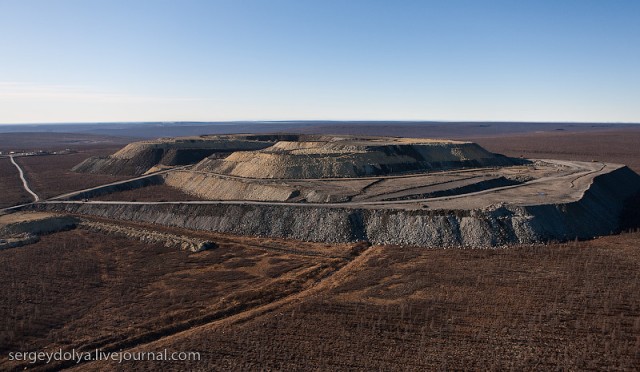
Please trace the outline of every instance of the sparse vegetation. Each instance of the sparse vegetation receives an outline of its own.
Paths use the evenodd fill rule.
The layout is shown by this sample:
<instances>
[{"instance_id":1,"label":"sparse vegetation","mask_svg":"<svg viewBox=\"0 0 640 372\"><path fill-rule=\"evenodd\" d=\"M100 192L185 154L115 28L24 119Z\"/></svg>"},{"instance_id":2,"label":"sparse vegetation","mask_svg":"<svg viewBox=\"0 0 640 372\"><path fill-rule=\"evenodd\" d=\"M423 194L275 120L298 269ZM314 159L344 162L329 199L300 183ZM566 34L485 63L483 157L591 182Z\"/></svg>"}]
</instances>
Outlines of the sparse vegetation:
<instances>
[{"instance_id":1,"label":"sparse vegetation","mask_svg":"<svg viewBox=\"0 0 640 372\"><path fill-rule=\"evenodd\" d=\"M593 160L623 164L627 165L635 171L640 173L640 158L637 147L640 142L640 129L634 128L629 128L624 130L603 130L592 132L581 132L567 131L551 133L547 132L541 133L532 133L506 136L482 137L475 137L469 138L489 150L506 155L517 157L522 155L526 158L546 158L570 160L593 161Z\"/></svg>"},{"instance_id":2,"label":"sparse vegetation","mask_svg":"<svg viewBox=\"0 0 640 372\"><path fill-rule=\"evenodd\" d=\"M640 356L637 351L640 334L640 252L637 248L638 233L601 238L592 241L543 246L529 246L484 250L429 250L422 248L387 246L372 247L351 263L321 283L315 291L305 292L273 311L253 314L238 320L231 318L138 346L138 350L196 350L202 353L203 361L165 365L148 362L130 363L126 368L169 369L247 370L251 369L300 370L310 368L325 370L347 369L356 370L510 369L514 370L547 369L636 369L640 364ZM92 368L107 370L114 368L115 364L93 364Z\"/></svg>"},{"instance_id":3,"label":"sparse vegetation","mask_svg":"<svg viewBox=\"0 0 640 372\"><path fill-rule=\"evenodd\" d=\"M24 189L17 170L11 162L9 158L0 158L0 208L26 203L32 201L31 197Z\"/></svg>"},{"instance_id":4,"label":"sparse vegetation","mask_svg":"<svg viewBox=\"0 0 640 372\"><path fill-rule=\"evenodd\" d=\"M218 247L213 250L192 254L159 244L148 244L77 229L42 237L41 241L27 247L0 251L0 293L3 300L0 306L0 369L8 369L11 365L6 359L8 351L61 347L88 350L98 347L116 349L134 346L144 340L152 340L226 316L274 301L280 298L301 291L345 264L346 259L292 254L299 249L320 250L324 245L279 241L277 247L284 250L269 249L257 244L257 240L217 236Z\"/></svg>"},{"instance_id":5,"label":"sparse vegetation","mask_svg":"<svg viewBox=\"0 0 640 372\"><path fill-rule=\"evenodd\" d=\"M8 362L7 351L65 348L121 350L188 350L201 352L202 360L169 364L146 361L119 365L102 362L79 365L78 369L111 370L118 368L149 370L305 370L358 370L509 369L513 370L586 369L637 370L640 366L640 236L637 229L637 195L623 216L628 233L561 244L505 247L485 250L429 249L413 247L307 243L271 238L240 237L138 223L125 223L130 226L200 237L216 242L217 248L194 255L177 249L77 229L46 236L33 245L0 252L0 369L31 367ZM537 135L476 139L488 149L510 155L629 163L637 171L640 166L635 134L610 134L592 133ZM181 198L165 186L153 186L115 194L103 198L148 200ZM35 189L50 184L58 191L74 184L72 176L56 182L61 166L38 183L37 176L29 179ZM17 176L0 178L5 190L22 189ZM26 175L48 174L43 163L32 164ZM10 163L0 159L1 175L16 173Z\"/></svg>"},{"instance_id":6,"label":"sparse vegetation","mask_svg":"<svg viewBox=\"0 0 640 372\"><path fill-rule=\"evenodd\" d=\"M102 148L94 150L88 150L77 153L65 155L55 155L22 157L16 158L16 162L18 162L23 169L30 186L41 198L47 198L59 195L64 193L91 187L128 178L129 177L105 175L92 175L88 177L84 174L76 173L71 171L72 167L86 158L98 154L102 154L112 152L113 148Z\"/></svg>"},{"instance_id":7,"label":"sparse vegetation","mask_svg":"<svg viewBox=\"0 0 640 372\"><path fill-rule=\"evenodd\" d=\"M167 201L178 201L201 200L199 197L187 194L179 189L163 184L159 185L153 185L142 188L135 189L112 193L99 196L91 199L93 200L116 201L158 201L162 202Z\"/></svg>"}]
</instances>

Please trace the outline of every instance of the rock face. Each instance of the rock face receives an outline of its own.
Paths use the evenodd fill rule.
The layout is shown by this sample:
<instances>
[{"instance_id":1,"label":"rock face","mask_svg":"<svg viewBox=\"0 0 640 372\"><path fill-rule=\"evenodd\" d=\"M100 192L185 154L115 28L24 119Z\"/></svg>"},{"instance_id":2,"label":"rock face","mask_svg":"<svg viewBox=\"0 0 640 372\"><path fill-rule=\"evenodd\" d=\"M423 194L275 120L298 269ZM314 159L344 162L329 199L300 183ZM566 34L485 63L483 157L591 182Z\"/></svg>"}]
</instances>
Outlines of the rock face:
<instances>
[{"instance_id":1,"label":"rock face","mask_svg":"<svg viewBox=\"0 0 640 372\"><path fill-rule=\"evenodd\" d=\"M438 140L414 139L398 139L394 138L362 140L355 138L331 137L313 141L280 141L270 147L256 151L235 152L223 159L206 159L197 165L196 170L246 178L279 179L347 178L412 172L472 167L501 166L514 164L514 160L491 153L474 143Z\"/></svg>"},{"instance_id":2,"label":"rock face","mask_svg":"<svg viewBox=\"0 0 640 372\"><path fill-rule=\"evenodd\" d=\"M534 243L555 240L583 239L611 233L619 229L619 218L625 200L640 190L640 176L623 166L611 172L596 176L589 187L579 200L565 203L520 206L505 204L493 205L487 208L466 210L442 210L363 208L336 208L316 206L240 204L153 204L137 203L133 204L67 203L35 204L31 208L59 210L90 215L235 234L278 237L333 243L367 240L374 244L395 244L431 247L487 247L508 244Z\"/></svg>"}]
</instances>

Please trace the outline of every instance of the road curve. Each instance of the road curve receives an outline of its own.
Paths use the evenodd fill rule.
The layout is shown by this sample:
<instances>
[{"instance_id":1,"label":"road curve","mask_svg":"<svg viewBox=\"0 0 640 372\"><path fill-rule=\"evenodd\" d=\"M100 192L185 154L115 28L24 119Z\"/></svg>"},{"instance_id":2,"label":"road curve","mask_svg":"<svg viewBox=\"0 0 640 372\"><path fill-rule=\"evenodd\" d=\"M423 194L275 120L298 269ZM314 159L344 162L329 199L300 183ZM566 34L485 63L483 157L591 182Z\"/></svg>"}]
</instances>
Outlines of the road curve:
<instances>
[{"instance_id":1,"label":"road curve","mask_svg":"<svg viewBox=\"0 0 640 372\"><path fill-rule=\"evenodd\" d=\"M9 155L10 159L13 164L17 169L25 190L33 197L34 201L34 202L38 202L40 199L38 195L30 189L30 188L24 176L24 173L22 169L14 159L14 155Z\"/></svg>"},{"instance_id":2,"label":"road curve","mask_svg":"<svg viewBox=\"0 0 640 372\"><path fill-rule=\"evenodd\" d=\"M403 206L410 205L425 208L424 203L444 202L484 195L498 194L509 190L526 188L538 184L544 184L551 181L562 181L573 184L577 180L591 174L603 172L608 166L615 169L617 165L613 164L599 163L595 166L585 162L554 160L547 159L544 161L573 168L575 172L560 177L550 176L539 178L514 185L505 186L463 194L419 199L384 201L366 201L331 203L286 202L268 201L232 200L206 200L184 201L148 201L144 202L110 201L89 201L63 200L77 194L106 186L124 183L186 168L190 166L183 166L167 170L107 184L61 195L42 201L37 201L42 204L90 204L113 205L175 205L179 204L194 205L253 205L305 207L352 208L366 208ZM19 209L25 205L6 208L6 210ZM572 185L566 189L573 189ZM584 190L580 190L580 197Z\"/></svg>"},{"instance_id":3,"label":"road curve","mask_svg":"<svg viewBox=\"0 0 640 372\"><path fill-rule=\"evenodd\" d=\"M349 202L327 203L272 201L228 200L206 200L184 201L138 201L134 202L122 201L88 201L66 200L57 200L51 199L40 202L43 204L87 204L110 205L176 205L180 204L193 205L251 205L308 207L343 208L381 207L385 206L404 205L435 202L436 201L446 201L502 192L502 191L516 189L538 184L542 184L551 181L558 180L572 183L577 179L590 174L601 172L607 167L607 163L600 163L600 170L589 170L584 168L580 168L575 162L563 161L555 161L556 163L574 167L582 171L559 177L549 176L536 179L519 184L499 187L478 191L456 195L416 199L384 201L365 201Z\"/></svg>"}]
</instances>

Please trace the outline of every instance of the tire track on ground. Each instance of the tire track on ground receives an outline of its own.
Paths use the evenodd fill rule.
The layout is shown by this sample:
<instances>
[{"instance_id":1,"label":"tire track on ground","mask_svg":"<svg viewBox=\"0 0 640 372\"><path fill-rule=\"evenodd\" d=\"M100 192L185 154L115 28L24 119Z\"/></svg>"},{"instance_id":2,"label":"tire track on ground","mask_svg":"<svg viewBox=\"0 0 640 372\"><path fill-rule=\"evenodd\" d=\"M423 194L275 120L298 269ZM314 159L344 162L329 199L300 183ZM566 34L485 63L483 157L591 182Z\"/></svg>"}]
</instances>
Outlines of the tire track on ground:
<instances>
[{"instance_id":1,"label":"tire track on ground","mask_svg":"<svg viewBox=\"0 0 640 372\"><path fill-rule=\"evenodd\" d=\"M353 267L359 266L373 249L367 247L345 265L334 270L319 278L309 287L281 298L269 303L252 307L248 305L241 304L200 317L186 320L178 324L158 330L153 331L108 344L98 341L85 347L88 351L93 352L98 349L103 352L120 352L135 351L140 349L151 350L155 343L167 341L175 337L185 336L192 332L211 327L244 323L269 314L290 304L297 303L331 285L335 282L334 278L342 276ZM33 368L43 371L57 371L78 366L82 368L95 361L76 361L72 360L56 364L35 366L31 364L25 367Z\"/></svg>"}]
</instances>

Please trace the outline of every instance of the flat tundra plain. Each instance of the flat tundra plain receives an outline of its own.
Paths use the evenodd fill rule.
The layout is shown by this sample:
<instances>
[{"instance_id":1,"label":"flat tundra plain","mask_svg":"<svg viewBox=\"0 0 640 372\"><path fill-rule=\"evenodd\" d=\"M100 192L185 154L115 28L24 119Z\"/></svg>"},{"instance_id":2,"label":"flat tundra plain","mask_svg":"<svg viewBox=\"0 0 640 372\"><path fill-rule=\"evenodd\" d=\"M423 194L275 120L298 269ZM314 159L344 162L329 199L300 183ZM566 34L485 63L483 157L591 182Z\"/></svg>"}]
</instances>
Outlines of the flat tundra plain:
<instances>
[{"instance_id":1,"label":"flat tundra plain","mask_svg":"<svg viewBox=\"0 0 640 372\"><path fill-rule=\"evenodd\" d=\"M626 232L584 241L550 244L516 245L496 249L446 250L420 247L358 243L331 244L274 238L245 237L130 221L117 222L132 229L147 229L216 242L217 248L197 253L128 237L99 234L83 227L42 236L38 243L0 251L0 289L5 300L0 305L0 366L4 369L50 369L111 370L124 366L105 362L75 364L35 365L8 360L8 351L53 349L153 351L163 349L201 352L201 361L177 362L128 362L123 368L140 370L283 369L421 370L430 369L640 369L640 241L637 203L624 212ZM568 160L561 167L538 167L537 172L564 172L568 180L582 172L599 172L603 163L625 163L639 171L640 150L630 143L640 143L640 131L631 130L618 132L521 134L473 139L489 150L511 156ZM36 193L48 197L74 190L70 186L89 177L69 171L72 162L58 164L53 156L23 158L26 178ZM184 191L165 184L98 197L103 199L156 201L194 198ZM21 185L10 163L2 169L2 183ZM373 187L384 187L381 181L364 190L370 203L383 200ZM24 197L19 191L3 195L8 205L22 203ZM75 164L95 153L89 147L78 154ZM558 187L557 194L572 195L571 187ZM571 167L581 161L582 170ZM553 198L554 192L539 196Z\"/></svg>"}]
</instances>

